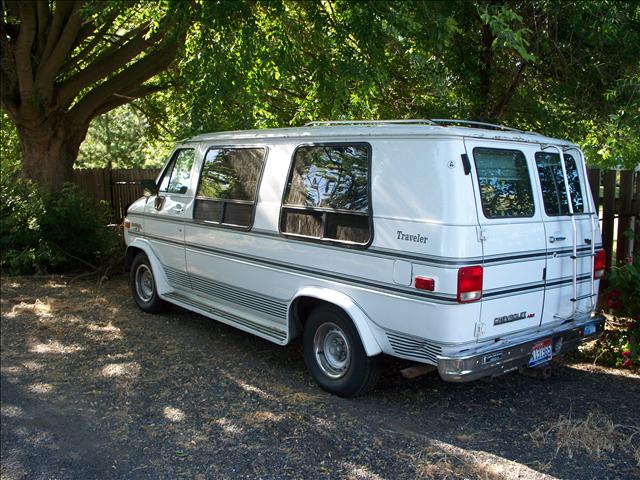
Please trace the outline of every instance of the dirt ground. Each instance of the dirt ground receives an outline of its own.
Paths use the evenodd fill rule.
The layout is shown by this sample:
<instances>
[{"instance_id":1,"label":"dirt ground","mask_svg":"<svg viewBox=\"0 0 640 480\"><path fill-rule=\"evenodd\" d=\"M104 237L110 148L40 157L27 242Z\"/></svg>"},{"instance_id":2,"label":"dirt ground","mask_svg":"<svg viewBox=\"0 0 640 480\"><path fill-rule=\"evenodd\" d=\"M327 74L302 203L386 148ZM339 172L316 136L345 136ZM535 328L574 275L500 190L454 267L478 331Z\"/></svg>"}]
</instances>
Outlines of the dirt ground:
<instances>
[{"instance_id":1,"label":"dirt ground","mask_svg":"<svg viewBox=\"0 0 640 480\"><path fill-rule=\"evenodd\" d=\"M380 385L368 395L348 401L322 392L305 371L299 342L283 348L179 308L157 315L144 314L133 305L125 276L97 285L96 280L74 280L62 277L3 277L1 307L1 479L182 478L301 478L395 479L400 478L620 478L640 478L640 377L565 359L556 364L552 378L545 381L517 374L460 385L443 383L435 374L408 381L398 374L402 364L388 358Z\"/></svg>"}]
</instances>

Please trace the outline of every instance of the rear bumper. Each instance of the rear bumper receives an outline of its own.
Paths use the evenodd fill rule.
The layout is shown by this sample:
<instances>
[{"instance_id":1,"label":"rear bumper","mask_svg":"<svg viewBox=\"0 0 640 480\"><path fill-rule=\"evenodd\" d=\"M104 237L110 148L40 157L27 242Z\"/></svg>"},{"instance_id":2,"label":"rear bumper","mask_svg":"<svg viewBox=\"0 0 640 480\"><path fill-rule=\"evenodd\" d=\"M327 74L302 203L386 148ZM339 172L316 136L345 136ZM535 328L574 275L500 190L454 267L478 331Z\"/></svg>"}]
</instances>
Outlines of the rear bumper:
<instances>
[{"instance_id":1,"label":"rear bumper","mask_svg":"<svg viewBox=\"0 0 640 480\"><path fill-rule=\"evenodd\" d=\"M527 366L534 346L539 342L551 338L553 347L553 357L568 351L574 350L582 343L596 338L603 332L605 320L601 314L566 323L546 331L539 331L527 337L521 337L482 347L453 356L437 356L438 370L441 377L444 381L459 382L469 381L488 376L496 376ZM585 327L593 329L591 325L595 326L593 333L585 334Z\"/></svg>"}]
</instances>

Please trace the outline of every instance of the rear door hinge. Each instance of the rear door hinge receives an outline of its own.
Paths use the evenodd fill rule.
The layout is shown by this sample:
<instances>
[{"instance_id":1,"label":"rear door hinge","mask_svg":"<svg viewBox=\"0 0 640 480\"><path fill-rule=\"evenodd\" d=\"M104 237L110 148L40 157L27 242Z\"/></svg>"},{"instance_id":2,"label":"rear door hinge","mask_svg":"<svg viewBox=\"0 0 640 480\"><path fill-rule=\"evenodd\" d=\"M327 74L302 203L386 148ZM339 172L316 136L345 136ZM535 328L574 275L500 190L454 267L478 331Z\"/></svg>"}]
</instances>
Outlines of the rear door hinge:
<instances>
[{"instance_id":1,"label":"rear door hinge","mask_svg":"<svg viewBox=\"0 0 640 480\"><path fill-rule=\"evenodd\" d=\"M478 241L481 242L485 241L487 239L486 234L486 229L482 227L477 227L476 226L477 230Z\"/></svg>"}]
</instances>

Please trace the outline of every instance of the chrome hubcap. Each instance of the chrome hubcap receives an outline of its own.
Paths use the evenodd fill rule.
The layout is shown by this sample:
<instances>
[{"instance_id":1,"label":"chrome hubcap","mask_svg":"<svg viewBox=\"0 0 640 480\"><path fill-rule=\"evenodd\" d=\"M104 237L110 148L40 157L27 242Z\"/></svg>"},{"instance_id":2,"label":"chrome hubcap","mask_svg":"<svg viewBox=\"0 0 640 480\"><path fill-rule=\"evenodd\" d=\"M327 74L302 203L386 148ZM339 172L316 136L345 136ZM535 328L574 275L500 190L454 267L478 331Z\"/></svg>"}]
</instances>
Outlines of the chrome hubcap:
<instances>
[{"instance_id":1,"label":"chrome hubcap","mask_svg":"<svg viewBox=\"0 0 640 480\"><path fill-rule=\"evenodd\" d=\"M148 302L152 299L154 292L154 282L152 273L148 265L140 264L136 270L135 277L135 282L136 292L139 298L144 302Z\"/></svg>"},{"instance_id":2,"label":"chrome hubcap","mask_svg":"<svg viewBox=\"0 0 640 480\"><path fill-rule=\"evenodd\" d=\"M317 330L314 337L314 350L317 363L325 374L331 378L336 379L343 377L346 373L350 365L351 355L348 339L342 329L333 323L328 322L321 325Z\"/></svg>"}]
</instances>

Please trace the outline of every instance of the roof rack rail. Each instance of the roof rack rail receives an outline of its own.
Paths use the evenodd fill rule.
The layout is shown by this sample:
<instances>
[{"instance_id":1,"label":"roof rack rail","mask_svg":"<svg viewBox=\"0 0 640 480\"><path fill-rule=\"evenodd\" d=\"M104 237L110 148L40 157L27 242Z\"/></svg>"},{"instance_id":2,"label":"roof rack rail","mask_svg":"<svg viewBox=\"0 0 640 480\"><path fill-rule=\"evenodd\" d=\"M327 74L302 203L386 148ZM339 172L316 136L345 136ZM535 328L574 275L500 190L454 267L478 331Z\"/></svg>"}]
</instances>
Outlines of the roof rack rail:
<instances>
[{"instance_id":1,"label":"roof rack rail","mask_svg":"<svg viewBox=\"0 0 640 480\"><path fill-rule=\"evenodd\" d=\"M508 127L504 125L475 121L451 119L399 119L395 120L347 120L325 121L314 121L306 123L304 127L326 126L345 125L375 125L396 124L419 125L441 126L444 127L452 125L469 126L467 127L483 128L522 133L528 133L519 129Z\"/></svg>"},{"instance_id":2,"label":"roof rack rail","mask_svg":"<svg viewBox=\"0 0 640 480\"><path fill-rule=\"evenodd\" d=\"M458 124L463 126L478 127L482 127L492 129L510 131L525 133L524 131L502 125L483 122L463 120L451 119L431 119L431 122L438 125L445 125L449 124L454 125Z\"/></svg>"},{"instance_id":3,"label":"roof rack rail","mask_svg":"<svg viewBox=\"0 0 640 480\"><path fill-rule=\"evenodd\" d=\"M304 127L322 126L343 125L358 125L403 124L417 124L436 125L436 122L428 119L401 119L397 120L349 120L327 121L313 121L304 125Z\"/></svg>"}]
</instances>

